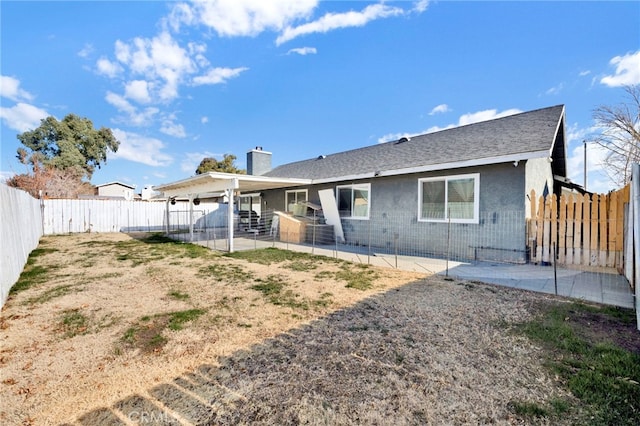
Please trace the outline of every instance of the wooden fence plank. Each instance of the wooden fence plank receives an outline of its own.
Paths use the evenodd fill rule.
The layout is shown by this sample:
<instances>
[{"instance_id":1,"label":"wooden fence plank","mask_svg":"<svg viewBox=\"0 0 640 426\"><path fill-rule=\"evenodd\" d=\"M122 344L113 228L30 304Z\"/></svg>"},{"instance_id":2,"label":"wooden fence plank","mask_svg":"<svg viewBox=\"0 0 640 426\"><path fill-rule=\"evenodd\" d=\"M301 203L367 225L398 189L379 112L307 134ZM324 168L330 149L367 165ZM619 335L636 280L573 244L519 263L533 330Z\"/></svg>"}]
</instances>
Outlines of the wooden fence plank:
<instances>
[{"instance_id":1,"label":"wooden fence plank","mask_svg":"<svg viewBox=\"0 0 640 426\"><path fill-rule=\"evenodd\" d=\"M540 195L539 200L536 223L536 239L537 243L536 250L536 262L542 262L543 244L543 227L544 205L544 197Z\"/></svg>"},{"instance_id":2,"label":"wooden fence plank","mask_svg":"<svg viewBox=\"0 0 640 426\"><path fill-rule=\"evenodd\" d=\"M543 236L543 254L542 261L546 263L550 263L551 241L551 197L545 197L544 208L544 213Z\"/></svg>"},{"instance_id":3,"label":"wooden fence plank","mask_svg":"<svg viewBox=\"0 0 640 426\"><path fill-rule=\"evenodd\" d=\"M579 265L582 260L582 253L581 249L582 245L582 225L583 221L582 217L583 207L583 197L580 193L575 196L574 215L574 225L573 256L573 264Z\"/></svg>"},{"instance_id":4,"label":"wooden fence plank","mask_svg":"<svg viewBox=\"0 0 640 426\"><path fill-rule=\"evenodd\" d=\"M598 219L600 227L599 240L599 253L598 266L606 266L607 242L607 222L606 218L607 212L607 197L603 195L599 197L599 215Z\"/></svg>"},{"instance_id":5,"label":"wooden fence plank","mask_svg":"<svg viewBox=\"0 0 640 426\"><path fill-rule=\"evenodd\" d=\"M558 213L557 211L558 207L557 198L554 193L551 198L551 235L552 257L552 261L554 264L557 263L558 253L558 235L557 231L558 225Z\"/></svg>"},{"instance_id":6,"label":"wooden fence plank","mask_svg":"<svg viewBox=\"0 0 640 426\"><path fill-rule=\"evenodd\" d=\"M566 234L567 224L566 220L567 208L567 197L564 193L560 198L559 226L558 247L559 254L558 255L558 262L565 265L566 259Z\"/></svg>"},{"instance_id":7,"label":"wooden fence plank","mask_svg":"<svg viewBox=\"0 0 640 426\"><path fill-rule=\"evenodd\" d=\"M528 246L531 261L536 263L554 261L566 265L577 265L624 268L624 239L625 203L629 202L629 185L620 190L607 194L562 194L558 201L557 195L536 198L535 191L531 191L529 200L531 215L527 220ZM554 246L556 258L553 260Z\"/></svg>"},{"instance_id":8,"label":"wooden fence plank","mask_svg":"<svg viewBox=\"0 0 640 426\"><path fill-rule=\"evenodd\" d=\"M583 234L582 238L583 242L583 258L581 264L585 265L589 265L591 260L591 218L591 200L589 195L585 193L583 204Z\"/></svg>"},{"instance_id":9,"label":"wooden fence plank","mask_svg":"<svg viewBox=\"0 0 640 426\"><path fill-rule=\"evenodd\" d=\"M598 236L599 232L598 219L599 195L594 194L592 198L591 211L591 242L590 246L591 250L591 257L589 265L593 266L597 266L598 260L598 249L599 251L598 242Z\"/></svg>"},{"instance_id":10,"label":"wooden fence plank","mask_svg":"<svg viewBox=\"0 0 640 426\"><path fill-rule=\"evenodd\" d=\"M535 190L532 189L530 195L529 199L530 205L530 217L528 220L528 236L529 240L528 242L530 261L535 264L536 261L536 242L537 230L536 232L537 218L536 203L537 201L535 197Z\"/></svg>"},{"instance_id":11,"label":"wooden fence plank","mask_svg":"<svg viewBox=\"0 0 640 426\"><path fill-rule=\"evenodd\" d=\"M617 200L618 196L617 192L609 193L608 201L607 220L608 230L607 247L608 253L606 266L611 267L615 267L616 251L616 239L618 234L617 229L617 206L618 208Z\"/></svg>"},{"instance_id":12,"label":"wooden fence plank","mask_svg":"<svg viewBox=\"0 0 640 426\"><path fill-rule=\"evenodd\" d=\"M574 211L575 207L574 198L572 195L567 195L567 219L566 242L566 264L573 264L573 258L574 236Z\"/></svg>"}]
</instances>

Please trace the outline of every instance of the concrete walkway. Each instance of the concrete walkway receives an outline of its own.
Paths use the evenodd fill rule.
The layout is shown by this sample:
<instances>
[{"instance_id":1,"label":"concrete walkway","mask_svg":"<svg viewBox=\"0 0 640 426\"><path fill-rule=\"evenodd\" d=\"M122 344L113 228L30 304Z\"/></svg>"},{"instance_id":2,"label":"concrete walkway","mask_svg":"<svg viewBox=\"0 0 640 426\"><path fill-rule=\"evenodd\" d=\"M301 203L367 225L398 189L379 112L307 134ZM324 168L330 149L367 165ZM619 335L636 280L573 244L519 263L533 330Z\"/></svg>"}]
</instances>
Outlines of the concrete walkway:
<instances>
[{"instance_id":1,"label":"concrete walkway","mask_svg":"<svg viewBox=\"0 0 640 426\"><path fill-rule=\"evenodd\" d=\"M460 279L470 280L568 297L576 299L633 309L635 305L635 297L628 282L624 276L607 271L591 272L562 268L556 270L551 266L508 264L481 262L468 263L421 257L374 253L369 255L364 247L361 251L353 247L338 246L338 251L332 246L315 246L240 238L235 238L234 243L234 251L272 247L316 254L361 263L410 271L446 275ZM219 250L225 250L227 246L226 240L217 240L214 247ZM197 241L196 243L207 247L214 248L212 241Z\"/></svg>"}]
</instances>

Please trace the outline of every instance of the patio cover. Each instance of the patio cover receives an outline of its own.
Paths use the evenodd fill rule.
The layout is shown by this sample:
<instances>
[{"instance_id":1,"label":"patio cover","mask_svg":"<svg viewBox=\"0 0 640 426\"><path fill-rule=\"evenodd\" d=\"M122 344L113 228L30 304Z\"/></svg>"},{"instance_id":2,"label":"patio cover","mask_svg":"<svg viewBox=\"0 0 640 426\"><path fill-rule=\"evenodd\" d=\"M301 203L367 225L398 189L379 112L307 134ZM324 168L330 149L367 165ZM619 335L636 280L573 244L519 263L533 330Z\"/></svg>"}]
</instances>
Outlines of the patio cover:
<instances>
[{"instance_id":1,"label":"patio cover","mask_svg":"<svg viewBox=\"0 0 640 426\"><path fill-rule=\"evenodd\" d=\"M190 210L193 210L193 200L201 194L220 192L225 192L229 199L228 210L228 223L233 225L234 213L234 194L239 193L259 192L263 190L301 186L311 184L311 179L299 179L271 177L214 172L209 172L178 181L156 186L153 189L164 193L168 204L172 197L185 196L189 198ZM229 226L229 252L233 252L233 226ZM193 223L190 223L190 237L193 242ZM167 227L169 222L169 211L167 207Z\"/></svg>"},{"instance_id":2,"label":"patio cover","mask_svg":"<svg viewBox=\"0 0 640 426\"><path fill-rule=\"evenodd\" d=\"M311 184L311 179L298 179L270 177L251 175L236 174L217 172L209 172L170 183L154 186L155 190L163 192L168 197L191 195L196 195L201 193L222 192L233 189L237 192L243 193L250 192L257 192L263 190L298 186Z\"/></svg>"}]
</instances>

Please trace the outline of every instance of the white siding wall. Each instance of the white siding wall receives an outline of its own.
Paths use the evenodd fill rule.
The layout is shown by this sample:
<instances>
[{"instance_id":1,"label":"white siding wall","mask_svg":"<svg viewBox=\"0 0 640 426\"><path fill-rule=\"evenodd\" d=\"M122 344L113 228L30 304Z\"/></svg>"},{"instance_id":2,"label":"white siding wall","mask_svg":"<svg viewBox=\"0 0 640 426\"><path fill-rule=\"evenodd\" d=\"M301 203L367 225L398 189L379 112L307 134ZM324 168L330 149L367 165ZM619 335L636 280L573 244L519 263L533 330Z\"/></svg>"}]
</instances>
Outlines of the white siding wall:
<instances>
[{"instance_id":1,"label":"white siding wall","mask_svg":"<svg viewBox=\"0 0 640 426\"><path fill-rule=\"evenodd\" d=\"M147 202L116 200L87 200L65 199L44 200L44 235L69 233L92 232L110 232L163 231L166 226L166 202ZM222 222L226 208L222 209L219 203L202 203L198 206L194 206L194 226L205 226L200 218L207 213L206 227L225 226L226 222ZM189 208L187 203L179 203L169 206L171 228L175 229L179 225L182 229L189 224Z\"/></svg>"},{"instance_id":2,"label":"white siding wall","mask_svg":"<svg viewBox=\"0 0 640 426\"><path fill-rule=\"evenodd\" d=\"M25 192L0 184L0 250L2 256L0 266L0 309L6 300L10 289L17 281L32 250L36 248L42 235L90 232L137 232L164 231L166 227L166 202L143 202L119 200L94 200L60 199L37 200ZM195 229L218 227L226 227L227 219L227 204L201 202L200 206L194 206L193 221ZM178 203L174 205L169 204L169 210L171 231L187 230L190 222L188 203Z\"/></svg>"},{"instance_id":3,"label":"white siding wall","mask_svg":"<svg viewBox=\"0 0 640 426\"><path fill-rule=\"evenodd\" d=\"M0 182L0 251L1 255L0 264L0 308L4 305L10 289L19 277L31 251L36 248L43 231L40 201L23 191L8 187Z\"/></svg>"}]
</instances>

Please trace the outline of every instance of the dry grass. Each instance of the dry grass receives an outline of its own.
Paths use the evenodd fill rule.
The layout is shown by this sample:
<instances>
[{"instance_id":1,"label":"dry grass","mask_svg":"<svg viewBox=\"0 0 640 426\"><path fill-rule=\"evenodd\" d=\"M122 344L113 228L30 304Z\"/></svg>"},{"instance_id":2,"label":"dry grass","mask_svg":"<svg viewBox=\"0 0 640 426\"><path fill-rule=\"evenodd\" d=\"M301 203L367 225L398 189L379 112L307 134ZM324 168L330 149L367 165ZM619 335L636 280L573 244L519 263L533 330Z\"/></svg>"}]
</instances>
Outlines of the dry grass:
<instances>
[{"instance_id":1,"label":"dry grass","mask_svg":"<svg viewBox=\"0 0 640 426\"><path fill-rule=\"evenodd\" d=\"M547 354L515 330L514 324L528 320L551 300L550 296L387 269L369 267L296 253L267 250L224 256L196 246L171 243L157 236L133 238L123 234L84 234L44 238L1 314L0 381L0 424L59 424L64 422L86 425L150 423L177 424L572 424L572 416L562 415L575 400L543 365Z\"/></svg>"},{"instance_id":2,"label":"dry grass","mask_svg":"<svg viewBox=\"0 0 640 426\"><path fill-rule=\"evenodd\" d=\"M204 364L216 364L218 359L351 305L367 297L421 278L418 274L381 269L371 289L363 290L347 288L343 280L323 278L323 272L335 277L345 266L328 259L313 262L315 268L300 268L301 260L265 265L219 255L203 248L151 239L145 242L124 234L80 234L42 238L38 252L25 271L26 280L11 295L0 316L1 345L0 350L0 424L56 424L73 420L84 413L140 393ZM275 280L283 282L276 300L253 287ZM199 312L184 319L185 312Z\"/></svg>"}]
</instances>

